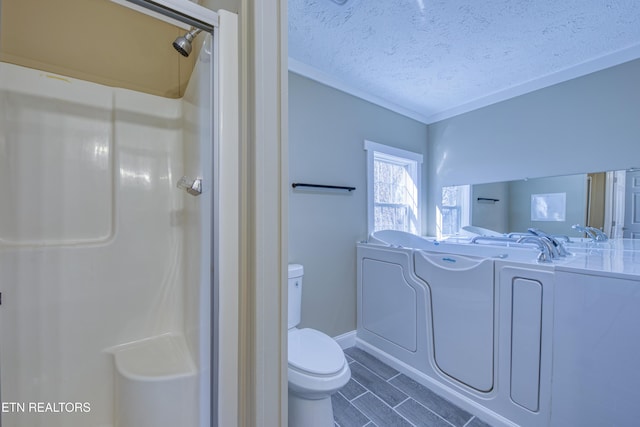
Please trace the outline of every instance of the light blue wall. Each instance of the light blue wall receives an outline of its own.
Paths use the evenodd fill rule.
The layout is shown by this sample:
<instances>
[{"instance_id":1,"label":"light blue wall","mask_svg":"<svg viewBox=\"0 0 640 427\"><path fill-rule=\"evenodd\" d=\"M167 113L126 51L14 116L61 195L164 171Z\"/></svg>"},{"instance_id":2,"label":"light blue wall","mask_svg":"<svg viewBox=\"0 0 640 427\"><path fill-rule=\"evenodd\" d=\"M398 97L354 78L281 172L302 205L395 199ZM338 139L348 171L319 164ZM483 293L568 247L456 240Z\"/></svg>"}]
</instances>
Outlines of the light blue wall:
<instances>
[{"instance_id":1,"label":"light blue wall","mask_svg":"<svg viewBox=\"0 0 640 427\"><path fill-rule=\"evenodd\" d=\"M356 242L367 238L366 177L366 153L363 148L365 139L426 155L427 127L423 124L298 75L289 73L289 181L337 185L356 186L356 191L349 193L324 193L289 190L289 262L303 264L305 269L303 284L302 327L312 327L333 336L354 330L356 326ZM427 169L423 166L423 187ZM426 219L424 213L421 219L424 228Z\"/></svg>"},{"instance_id":2,"label":"light blue wall","mask_svg":"<svg viewBox=\"0 0 640 427\"><path fill-rule=\"evenodd\" d=\"M471 224L503 233L514 232L526 232L529 227L539 228L549 233L554 234L574 235L570 227L575 223L586 224L587 178L586 173L568 176L552 177L473 185L471 200L472 205ZM547 194L550 193L566 193L566 209L564 221L531 221L531 196L535 194ZM496 203L482 203L477 201L478 197L498 199Z\"/></svg>"},{"instance_id":3,"label":"light blue wall","mask_svg":"<svg viewBox=\"0 0 640 427\"><path fill-rule=\"evenodd\" d=\"M513 181L509 183L510 202L509 209L509 217L510 231L526 232L529 227L539 228L551 234L573 235L571 224L586 224L587 198L587 174L578 174L567 176ZM564 221L531 221L531 195L536 194L547 194L550 193L566 193L566 212Z\"/></svg>"},{"instance_id":4,"label":"light blue wall","mask_svg":"<svg viewBox=\"0 0 640 427\"><path fill-rule=\"evenodd\" d=\"M489 184L483 184L473 185L471 191L471 225L493 230L501 233L505 233L509 232L509 189L507 183L491 183ZM479 198L484 198L497 199L498 201L494 203L484 203L477 200Z\"/></svg>"},{"instance_id":5,"label":"light blue wall","mask_svg":"<svg viewBox=\"0 0 640 427\"><path fill-rule=\"evenodd\" d=\"M640 59L511 99L430 125L428 157L429 164L428 195L440 195L442 185L458 185L507 181L519 179L624 169L640 166ZM428 234L435 234L435 214L437 197L428 197Z\"/></svg>"}]
</instances>

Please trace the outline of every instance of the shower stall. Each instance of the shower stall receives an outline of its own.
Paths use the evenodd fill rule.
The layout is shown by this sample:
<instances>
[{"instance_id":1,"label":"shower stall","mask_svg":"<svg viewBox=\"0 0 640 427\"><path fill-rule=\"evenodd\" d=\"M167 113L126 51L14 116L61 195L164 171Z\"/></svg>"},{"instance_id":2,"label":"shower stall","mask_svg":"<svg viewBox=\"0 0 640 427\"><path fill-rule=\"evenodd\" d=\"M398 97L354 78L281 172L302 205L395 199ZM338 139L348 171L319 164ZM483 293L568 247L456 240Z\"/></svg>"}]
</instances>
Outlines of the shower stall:
<instances>
[{"instance_id":1,"label":"shower stall","mask_svg":"<svg viewBox=\"0 0 640 427\"><path fill-rule=\"evenodd\" d=\"M0 44L0 425L4 427L207 427L221 425L227 404L218 405L224 376L233 374L235 359L232 346L237 319L236 279L238 96L237 15L224 11L216 12L186 0L41 1L33 0L2 0ZM172 48L174 38L192 33L189 59ZM66 40L74 42L74 49L58 46ZM118 44L118 37L132 41L125 48ZM230 359L227 373L217 368ZM62 21L77 14L83 21Z\"/></svg>"}]
</instances>

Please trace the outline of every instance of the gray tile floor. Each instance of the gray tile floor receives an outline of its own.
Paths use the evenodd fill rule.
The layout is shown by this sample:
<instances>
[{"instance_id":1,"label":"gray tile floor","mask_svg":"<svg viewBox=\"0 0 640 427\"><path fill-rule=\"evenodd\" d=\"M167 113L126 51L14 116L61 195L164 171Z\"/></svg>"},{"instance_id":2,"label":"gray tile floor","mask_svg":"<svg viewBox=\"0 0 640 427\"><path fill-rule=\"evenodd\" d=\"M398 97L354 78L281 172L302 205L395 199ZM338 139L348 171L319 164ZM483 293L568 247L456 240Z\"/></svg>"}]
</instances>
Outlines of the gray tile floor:
<instances>
[{"instance_id":1,"label":"gray tile floor","mask_svg":"<svg viewBox=\"0 0 640 427\"><path fill-rule=\"evenodd\" d=\"M459 408L408 377L385 364L362 350L354 347L344 350L351 369L352 378L344 388L332 396L335 423L337 427L401 427L405 426L428 427L490 427L487 423Z\"/></svg>"}]
</instances>

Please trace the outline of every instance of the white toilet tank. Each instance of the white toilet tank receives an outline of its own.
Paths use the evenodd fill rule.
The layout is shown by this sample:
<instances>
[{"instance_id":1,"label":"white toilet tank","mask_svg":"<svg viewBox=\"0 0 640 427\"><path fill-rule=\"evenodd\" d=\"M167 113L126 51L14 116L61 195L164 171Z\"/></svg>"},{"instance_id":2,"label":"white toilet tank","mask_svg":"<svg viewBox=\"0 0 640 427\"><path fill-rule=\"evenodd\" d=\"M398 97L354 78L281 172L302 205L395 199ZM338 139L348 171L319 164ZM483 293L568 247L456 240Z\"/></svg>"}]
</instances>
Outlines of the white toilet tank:
<instances>
[{"instance_id":1,"label":"white toilet tank","mask_svg":"<svg viewBox=\"0 0 640 427\"><path fill-rule=\"evenodd\" d=\"M303 266L299 264L289 264L288 267L288 330L296 326L300 323L301 311L302 282L303 272Z\"/></svg>"}]
</instances>

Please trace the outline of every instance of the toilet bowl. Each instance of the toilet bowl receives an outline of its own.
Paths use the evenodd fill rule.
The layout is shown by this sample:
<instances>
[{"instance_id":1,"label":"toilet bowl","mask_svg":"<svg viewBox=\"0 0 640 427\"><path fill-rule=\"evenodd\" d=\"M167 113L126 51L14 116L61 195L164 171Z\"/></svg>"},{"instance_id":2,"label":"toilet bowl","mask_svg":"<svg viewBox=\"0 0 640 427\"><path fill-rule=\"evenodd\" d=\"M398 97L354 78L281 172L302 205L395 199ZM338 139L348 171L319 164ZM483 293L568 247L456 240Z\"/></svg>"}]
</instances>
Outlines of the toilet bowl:
<instances>
[{"instance_id":1,"label":"toilet bowl","mask_svg":"<svg viewBox=\"0 0 640 427\"><path fill-rule=\"evenodd\" d=\"M308 328L300 329L296 327L300 322L300 315L303 267L297 264L291 264L289 268L288 290L289 294L288 345L288 387L289 427L330 427L334 425L331 395L347 384L351 375L350 369L342 350L335 340L320 331Z\"/></svg>"}]
</instances>

